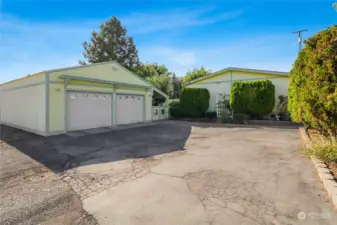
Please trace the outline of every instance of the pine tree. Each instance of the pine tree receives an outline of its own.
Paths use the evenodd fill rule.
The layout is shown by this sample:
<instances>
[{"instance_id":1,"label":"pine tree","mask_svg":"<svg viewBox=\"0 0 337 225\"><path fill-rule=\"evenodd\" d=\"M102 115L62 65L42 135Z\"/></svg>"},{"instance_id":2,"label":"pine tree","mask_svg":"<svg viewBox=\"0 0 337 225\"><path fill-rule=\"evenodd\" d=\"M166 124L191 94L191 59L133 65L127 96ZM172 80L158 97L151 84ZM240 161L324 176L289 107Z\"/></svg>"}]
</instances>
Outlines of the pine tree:
<instances>
[{"instance_id":1,"label":"pine tree","mask_svg":"<svg viewBox=\"0 0 337 225\"><path fill-rule=\"evenodd\" d=\"M137 50L132 37L127 36L127 30L116 17L112 17L100 26L100 32L93 31L90 43L85 41L83 44L84 50L83 55L87 62L80 60L79 63L83 65L90 63L94 63L110 61L114 60L118 62L129 69L131 69L138 66L139 64L138 50Z\"/></svg>"}]
</instances>

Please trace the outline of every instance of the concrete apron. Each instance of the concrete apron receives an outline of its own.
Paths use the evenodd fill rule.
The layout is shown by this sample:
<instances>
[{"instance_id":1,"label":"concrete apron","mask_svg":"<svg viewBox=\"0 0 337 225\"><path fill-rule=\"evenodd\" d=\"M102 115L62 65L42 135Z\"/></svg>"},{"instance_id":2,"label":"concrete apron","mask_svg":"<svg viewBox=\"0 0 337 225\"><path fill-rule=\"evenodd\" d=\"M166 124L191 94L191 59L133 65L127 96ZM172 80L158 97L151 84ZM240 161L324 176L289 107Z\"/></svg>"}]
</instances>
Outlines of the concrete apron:
<instances>
[{"instance_id":1,"label":"concrete apron","mask_svg":"<svg viewBox=\"0 0 337 225\"><path fill-rule=\"evenodd\" d=\"M299 143L296 130L270 128L218 127L199 126L192 123L172 124L165 122L149 128L140 128L131 135L143 137L139 139L129 139L124 145L112 146L114 143L107 143L104 148L94 153L95 157L84 157L76 167L65 172L62 177L81 197L84 209L95 217L101 225L168 224L240 224L255 225L266 224L334 224L337 218L330 204L326 203L327 199L321 184L315 176L310 161L299 152ZM174 146L175 151L170 152L162 148L171 148L183 136L184 129L190 129L190 133L179 151L179 146ZM145 151L148 155L134 157L133 153ZM158 155L148 153L164 152Z\"/></svg>"}]
</instances>

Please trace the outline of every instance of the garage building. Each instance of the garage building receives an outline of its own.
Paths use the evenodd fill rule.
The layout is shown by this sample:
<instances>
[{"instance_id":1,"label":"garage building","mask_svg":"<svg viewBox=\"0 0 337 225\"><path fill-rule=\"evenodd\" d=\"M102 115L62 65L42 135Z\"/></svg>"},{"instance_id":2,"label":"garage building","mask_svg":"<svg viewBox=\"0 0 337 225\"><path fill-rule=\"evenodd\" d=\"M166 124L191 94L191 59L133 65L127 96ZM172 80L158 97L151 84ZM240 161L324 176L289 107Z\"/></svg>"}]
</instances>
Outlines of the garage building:
<instances>
[{"instance_id":1,"label":"garage building","mask_svg":"<svg viewBox=\"0 0 337 225\"><path fill-rule=\"evenodd\" d=\"M60 134L70 131L88 129L102 127L110 127L128 124L149 122L160 119L166 119L168 115L166 105L152 107L152 102L166 102L168 96L151 85L116 62L104 62L94 64L50 70L31 75L5 83L0 86L0 120L2 124L10 126L30 132L45 136Z\"/></svg>"}]
</instances>

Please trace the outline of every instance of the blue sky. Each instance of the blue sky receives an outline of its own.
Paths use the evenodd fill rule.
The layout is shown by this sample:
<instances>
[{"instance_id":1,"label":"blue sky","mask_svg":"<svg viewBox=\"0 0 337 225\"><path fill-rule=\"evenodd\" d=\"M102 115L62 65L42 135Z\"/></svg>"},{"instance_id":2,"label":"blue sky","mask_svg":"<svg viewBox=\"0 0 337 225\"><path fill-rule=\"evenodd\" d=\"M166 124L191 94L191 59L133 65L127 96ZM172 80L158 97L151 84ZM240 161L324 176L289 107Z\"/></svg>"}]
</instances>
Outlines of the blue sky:
<instances>
[{"instance_id":1,"label":"blue sky","mask_svg":"<svg viewBox=\"0 0 337 225\"><path fill-rule=\"evenodd\" d=\"M295 1L247 1L204 1L200 0L180 1L176 0L166 1L135 1L127 0L121 1L57 0L0 0L0 32L1 37L0 46L0 83L44 70L77 65L82 56L82 41L89 40L92 30L98 30L99 25L112 16L116 16L127 27L129 35L133 36L142 62L156 62L165 65L178 76L183 76L187 70L202 66L214 71L230 66L285 71L289 71L297 54L298 47L297 38L291 31L305 28L310 30L304 34L305 38L337 22L337 12L333 10L332 5L333 1L324 0L308 1L301 0Z\"/></svg>"}]
</instances>

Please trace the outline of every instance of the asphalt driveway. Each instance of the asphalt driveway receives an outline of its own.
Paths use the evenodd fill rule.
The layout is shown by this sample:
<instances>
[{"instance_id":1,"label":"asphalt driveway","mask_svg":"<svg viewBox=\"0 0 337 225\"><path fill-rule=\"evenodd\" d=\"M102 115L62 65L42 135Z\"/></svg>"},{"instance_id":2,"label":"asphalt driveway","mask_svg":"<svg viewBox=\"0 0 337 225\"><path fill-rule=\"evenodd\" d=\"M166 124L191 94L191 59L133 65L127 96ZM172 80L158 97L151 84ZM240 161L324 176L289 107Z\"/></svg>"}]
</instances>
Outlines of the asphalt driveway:
<instances>
[{"instance_id":1,"label":"asphalt driveway","mask_svg":"<svg viewBox=\"0 0 337 225\"><path fill-rule=\"evenodd\" d=\"M168 121L152 125L94 134L93 132L73 133L43 139L48 145L41 149L41 139L31 137L23 141L11 142L13 146L51 170L62 180L72 188L82 201L84 209L102 225L181 224L245 224L249 225L272 224L335 224L337 218L309 159L299 151L300 145L297 129L250 127L216 127L204 124Z\"/></svg>"}]
</instances>

